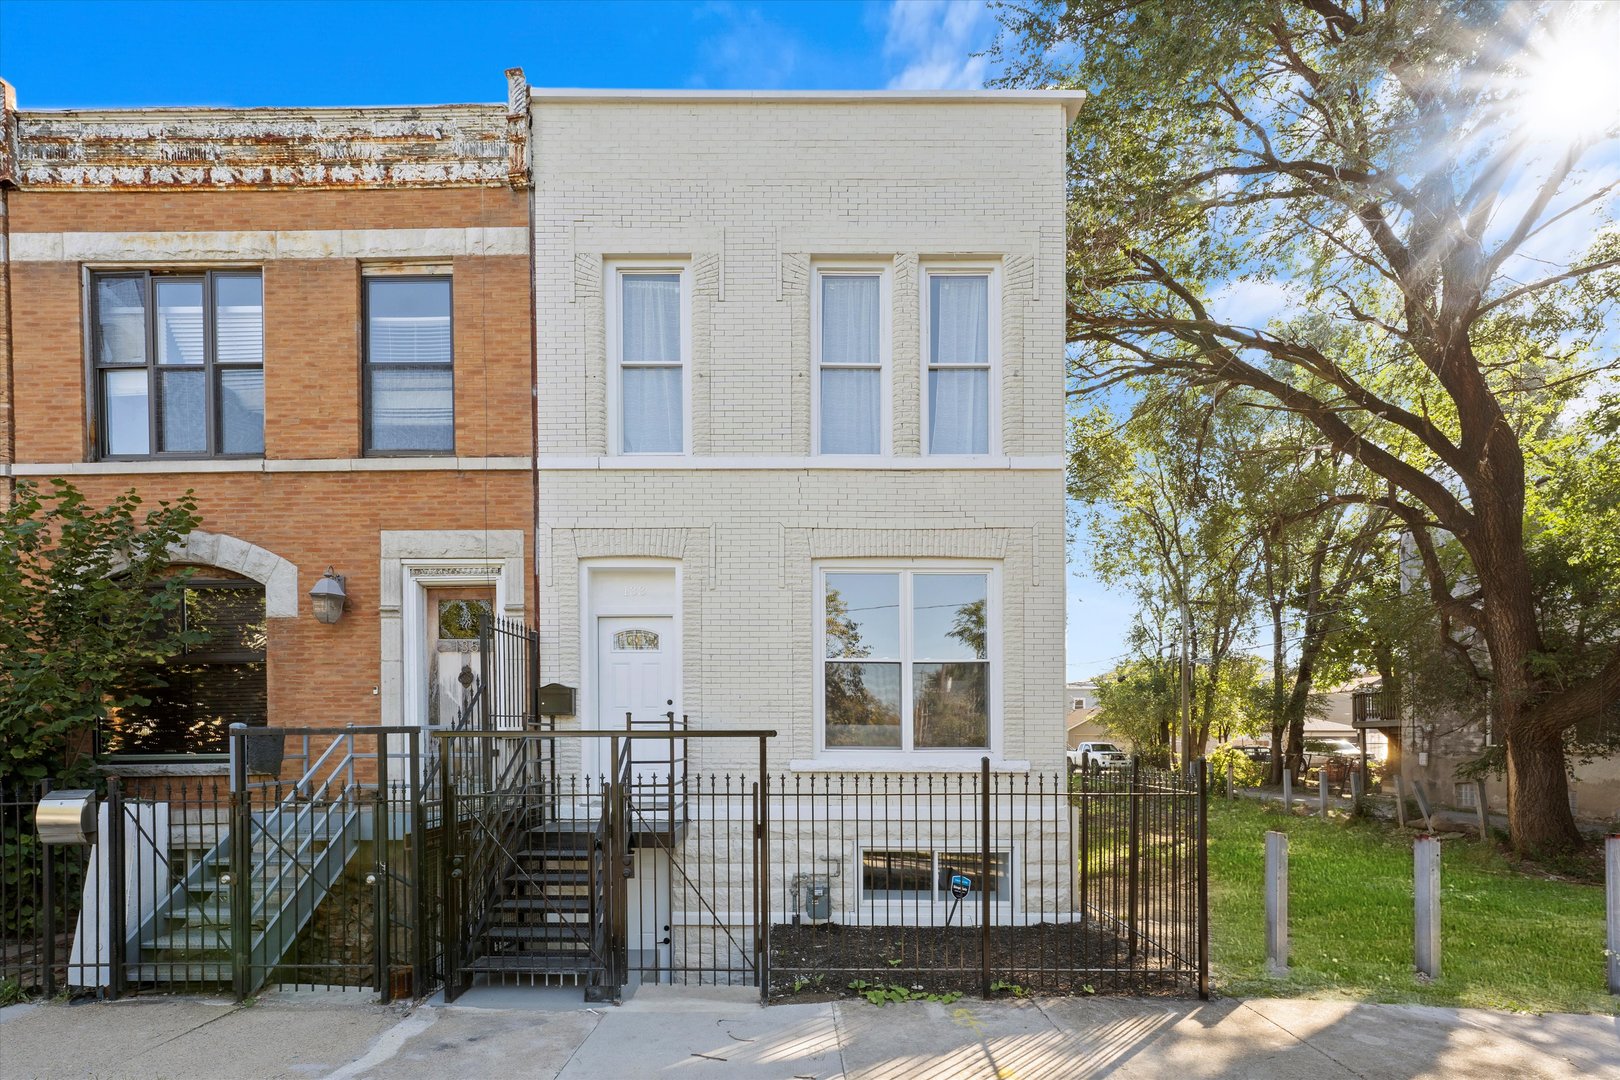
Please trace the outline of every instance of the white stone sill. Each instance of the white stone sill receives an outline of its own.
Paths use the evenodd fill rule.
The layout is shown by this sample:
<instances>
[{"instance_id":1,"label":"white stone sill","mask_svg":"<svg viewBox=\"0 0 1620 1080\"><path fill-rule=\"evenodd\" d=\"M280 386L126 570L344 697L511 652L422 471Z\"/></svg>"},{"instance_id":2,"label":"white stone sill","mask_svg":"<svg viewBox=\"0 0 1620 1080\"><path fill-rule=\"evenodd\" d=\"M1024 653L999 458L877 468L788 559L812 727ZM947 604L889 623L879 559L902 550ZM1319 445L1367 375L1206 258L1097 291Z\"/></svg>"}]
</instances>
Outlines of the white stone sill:
<instances>
[{"instance_id":1,"label":"white stone sill","mask_svg":"<svg viewBox=\"0 0 1620 1080\"><path fill-rule=\"evenodd\" d=\"M537 466L540 471L786 470L951 471L1063 471L1065 463L1061 455L1037 456L923 456L905 457L853 455L800 456L670 455L612 455L594 456L540 455Z\"/></svg>"},{"instance_id":2,"label":"white stone sill","mask_svg":"<svg viewBox=\"0 0 1620 1080\"><path fill-rule=\"evenodd\" d=\"M223 760L215 762L188 762L184 763L138 762L121 763L113 761L100 763L97 767L102 773L124 777L176 777L229 776L229 762Z\"/></svg>"},{"instance_id":3,"label":"white stone sill","mask_svg":"<svg viewBox=\"0 0 1620 1080\"><path fill-rule=\"evenodd\" d=\"M960 757L943 757L936 760L906 755L866 758L827 758L790 760L788 770L795 773L858 773L863 774L886 773L900 774L921 773L979 773L982 768L982 755L970 761ZM1029 761L1000 759L991 757L990 768L993 773L1029 773L1033 770Z\"/></svg>"},{"instance_id":4,"label":"white stone sill","mask_svg":"<svg viewBox=\"0 0 1620 1080\"><path fill-rule=\"evenodd\" d=\"M530 471L534 461L527 457L473 457L433 456L429 457L311 459L222 459L154 460L12 464L9 469L11 476L31 476L239 473L305 473L419 471Z\"/></svg>"}]
</instances>

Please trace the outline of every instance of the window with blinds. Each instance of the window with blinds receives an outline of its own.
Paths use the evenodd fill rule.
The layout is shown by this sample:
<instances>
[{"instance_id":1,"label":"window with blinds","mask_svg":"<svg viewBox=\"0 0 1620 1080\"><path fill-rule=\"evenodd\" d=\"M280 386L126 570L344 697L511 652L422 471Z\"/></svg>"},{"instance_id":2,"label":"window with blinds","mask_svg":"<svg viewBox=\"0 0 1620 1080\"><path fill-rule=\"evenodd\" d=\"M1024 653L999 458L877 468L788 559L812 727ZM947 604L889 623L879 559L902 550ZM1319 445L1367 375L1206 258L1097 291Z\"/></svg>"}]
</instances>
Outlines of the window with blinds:
<instances>
[{"instance_id":1,"label":"window with blinds","mask_svg":"<svg viewBox=\"0 0 1620 1080\"><path fill-rule=\"evenodd\" d=\"M148 674L156 677L138 690L147 703L114 710L103 722L99 749L106 755L171 757L227 754L229 726L237 723L263 727L267 722L265 597L263 587L255 581L195 581L185 586L183 603L174 616L180 628L198 633L199 641Z\"/></svg>"},{"instance_id":2,"label":"window with blinds","mask_svg":"<svg viewBox=\"0 0 1620 1080\"><path fill-rule=\"evenodd\" d=\"M365 279L364 343L366 452L384 455L454 453L452 289L450 276L384 275Z\"/></svg>"},{"instance_id":3,"label":"window with blinds","mask_svg":"<svg viewBox=\"0 0 1620 1080\"><path fill-rule=\"evenodd\" d=\"M258 271L231 270L184 273L129 271L93 274L90 281L93 441L100 459L125 459L159 457L261 457L264 450L263 283Z\"/></svg>"}]
</instances>

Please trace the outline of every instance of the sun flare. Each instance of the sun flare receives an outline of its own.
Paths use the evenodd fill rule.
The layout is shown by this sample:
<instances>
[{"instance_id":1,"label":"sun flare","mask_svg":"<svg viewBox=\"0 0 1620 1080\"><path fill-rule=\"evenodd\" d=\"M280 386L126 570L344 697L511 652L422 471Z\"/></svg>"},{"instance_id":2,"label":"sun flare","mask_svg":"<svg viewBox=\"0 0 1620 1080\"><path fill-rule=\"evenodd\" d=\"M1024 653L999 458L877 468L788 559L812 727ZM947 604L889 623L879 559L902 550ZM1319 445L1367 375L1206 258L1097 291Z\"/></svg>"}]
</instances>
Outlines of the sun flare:
<instances>
[{"instance_id":1,"label":"sun flare","mask_svg":"<svg viewBox=\"0 0 1620 1080\"><path fill-rule=\"evenodd\" d=\"M1569 4L1528 47L1530 57L1524 66L1522 95L1520 102L1522 120L1534 136L1561 142L1596 136L1620 124L1620 4L1612 3Z\"/></svg>"}]
</instances>

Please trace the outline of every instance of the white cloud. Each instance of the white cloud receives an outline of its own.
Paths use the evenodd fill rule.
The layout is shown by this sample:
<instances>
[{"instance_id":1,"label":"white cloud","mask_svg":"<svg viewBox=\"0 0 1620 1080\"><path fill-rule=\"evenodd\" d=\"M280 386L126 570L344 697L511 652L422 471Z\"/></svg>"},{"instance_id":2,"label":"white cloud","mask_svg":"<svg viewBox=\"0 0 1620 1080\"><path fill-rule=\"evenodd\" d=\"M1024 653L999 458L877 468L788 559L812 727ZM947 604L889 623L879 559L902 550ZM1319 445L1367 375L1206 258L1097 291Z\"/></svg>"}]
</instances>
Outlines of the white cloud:
<instances>
[{"instance_id":1,"label":"white cloud","mask_svg":"<svg viewBox=\"0 0 1620 1080\"><path fill-rule=\"evenodd\" d=\"M988 58L980 54L994 41L997 25L988 5L980 0L895 0L890 10L882 52L891 65L899 69L887 84L893 89L965 89L982 87L991 72Z\"/></svg>"}]
</instances>

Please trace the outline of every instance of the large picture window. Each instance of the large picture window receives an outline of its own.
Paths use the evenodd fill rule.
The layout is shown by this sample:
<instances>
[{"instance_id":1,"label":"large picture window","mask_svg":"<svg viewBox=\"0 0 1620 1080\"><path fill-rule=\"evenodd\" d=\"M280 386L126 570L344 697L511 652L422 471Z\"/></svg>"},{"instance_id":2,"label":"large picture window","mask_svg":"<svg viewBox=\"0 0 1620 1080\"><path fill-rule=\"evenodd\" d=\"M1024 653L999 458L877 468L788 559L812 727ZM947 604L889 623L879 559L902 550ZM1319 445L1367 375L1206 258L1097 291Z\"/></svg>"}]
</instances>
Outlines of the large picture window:
<instances>
[{"instance_id":1,"label":"large picture window","mask_svg":"<svg viewBox=\"0 0 1620 1080\"><path fill-rule=\"evenodd\" d=\"M981 455L990 453L994 439L995 377L999 341L997 276L991 269L933 268L924 271L924 320L927 370L925 383L926 449L928 454Z\"/></svg>"},{"instance_id":2,"label":"large picture window","mask_svg":"<svg viewBox=\"0 0 1620 1080\"><path fill-rule=\"evenodd\" d=\"M686 324L686 277L683 268L621 267L614 269L614 298L609 318L617 406L615 418L618 452L625 454L683 454L686 449L686 368L689 355L689 333Z\"/></svg>"},{"instance_id":3,"label":"large picture window","mask_svg":"<svg viewBox=\"0 0 1620 1080\"><path fill-rule=\"evenodd\" d=\"M133 271L90 275L90 313L96 453L102 458L261 456L264 451L263 283L258 271L224 270L170 274Z\"/></svg>"},{"instance_id":4,"label":"large picture window","mask_svg":"<svg viewBox=\"0 0 1620 1080\"><path fill-rule=\"evenodd\" d=\"M827 750L918 750L989 749L992 741L991 689L994 622L990 569L915 568L911 569L825 568L821 575L824 628L821 651L823 737Z\"/></svg>"},{"instance_id":5,"label":"large picture window","mask_svg":"<svg viewBox=\"0 0 1620 1080\"><path fill-rule=\"evenodd\" d=\"M816 453L881 455L886 447L885 329L887 304L887 275L874 269L819 268L816 275L813 339L815 358Z\"/></svg>"},{"instance_id":6,"label":"large picture window","mask_svg":"<svg viewBox=\"0 0 1620 1080\"><path fill-rule=\"evenodd\" d=\"M99 748L103 754L136 756L221 755L228 753L228 731L233 723L262 726L267 722L265 603L263 585L245 580L209 581L196 580L186 585L182 604L175 615L183 629L199 632L204 639L166 662L156 673L163 685L143 688L140 693L149 702L113 712L103 723Z\"/></svg>"},{"instance_id":7,"label":"large picture window","mask_svg":"<svg viewBox=\"0 0 1620 1080\"><path fill-rule=\"evenodd\" d=\"M381 454L454 453L452 301L451 279L447 276L378 276L365 278L365 339L366 451Z\"/></svg>"}]
</instances>

